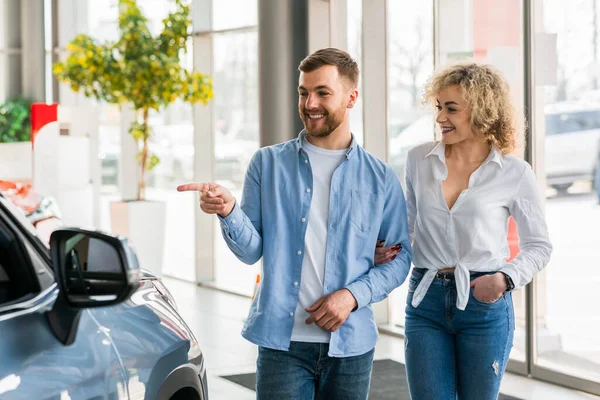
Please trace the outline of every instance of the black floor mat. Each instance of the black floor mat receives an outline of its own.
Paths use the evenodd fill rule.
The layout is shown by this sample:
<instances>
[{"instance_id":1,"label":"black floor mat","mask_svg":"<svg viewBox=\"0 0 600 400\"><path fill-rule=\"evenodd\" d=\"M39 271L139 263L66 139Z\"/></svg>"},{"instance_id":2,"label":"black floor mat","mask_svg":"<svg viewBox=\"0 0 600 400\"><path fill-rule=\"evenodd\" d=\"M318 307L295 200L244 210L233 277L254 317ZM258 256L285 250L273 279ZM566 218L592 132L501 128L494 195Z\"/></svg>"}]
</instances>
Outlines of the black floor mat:
<instances>
[{"instance_id":1,"label":"black floor mat","mask_svg":"<svg viewBox=\"0 0 600 400\"><path fill-rule=\"evenodd\" d=\"M372 376L369 399L374 400L410 400L404 365L398 362L387 359L382 360L375 360L373 366ZM221 377L251 390L255 390L255 373L243 374L225 376ZM501 394L500 393L499 400L519 400L521 399Z\"/></svg>"}]
</instances>

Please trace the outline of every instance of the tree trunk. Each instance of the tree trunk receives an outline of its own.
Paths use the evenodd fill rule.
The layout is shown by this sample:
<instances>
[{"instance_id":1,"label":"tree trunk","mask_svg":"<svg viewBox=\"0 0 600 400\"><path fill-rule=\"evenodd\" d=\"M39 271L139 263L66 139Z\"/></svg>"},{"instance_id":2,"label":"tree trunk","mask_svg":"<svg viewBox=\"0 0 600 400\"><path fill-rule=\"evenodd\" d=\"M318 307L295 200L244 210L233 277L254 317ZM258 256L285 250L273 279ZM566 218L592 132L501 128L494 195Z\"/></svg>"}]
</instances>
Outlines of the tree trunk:
<instances>
[{"instance_id":1,"label":"tree trunk","mask_svg":"<svg viewBox=\"0 0 600 400\"><path fill-rule=\"evenodd\" d=\"M148 121L148 109L143 109L143 121L145 134L144 135L142 152L141 153L141 176L138 185L137 201L145 200L145 173L146 173L149 149L148 148L149 128Z\"/></svg>"}]
</instances>

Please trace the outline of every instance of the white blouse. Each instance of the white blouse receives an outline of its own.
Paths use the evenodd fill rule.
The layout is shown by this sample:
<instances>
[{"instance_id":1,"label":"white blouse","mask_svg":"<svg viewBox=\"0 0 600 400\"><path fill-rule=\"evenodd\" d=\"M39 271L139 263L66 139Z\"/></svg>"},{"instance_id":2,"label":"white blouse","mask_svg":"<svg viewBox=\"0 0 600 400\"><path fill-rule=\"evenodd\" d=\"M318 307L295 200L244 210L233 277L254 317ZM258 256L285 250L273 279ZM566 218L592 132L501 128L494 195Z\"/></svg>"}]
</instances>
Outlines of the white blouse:
<instances>
[{"instance_id":1,"label":"white blouse","mask_svg":"<svg viewBox=\"0 0 600 400\"><path fill-rule=\"evenodd\" d=\"M442 181L446 179L448 173L445 157L445 145L441 142L429 142L416 147L409 151L406 163L406 190L409 230L414 254L413 263L415 267L429 269L413 294L412 306L418 307L439 269L454 268L457 288L457 309L465 310L469 298L470 284L470 271L482 272L499 271L506 273L512 278L516 289L523 287L548 263L552 251L535 176L529 164L513 155L503 155L497 148L492 148L489 155L479 168L471 174L467 188L461 192L452 209L448 209L442 190ZM508 219L512 214L518 229L520 252L510 263L505 261L510 255L507 241Z\"/></svg>"}]
</instances>

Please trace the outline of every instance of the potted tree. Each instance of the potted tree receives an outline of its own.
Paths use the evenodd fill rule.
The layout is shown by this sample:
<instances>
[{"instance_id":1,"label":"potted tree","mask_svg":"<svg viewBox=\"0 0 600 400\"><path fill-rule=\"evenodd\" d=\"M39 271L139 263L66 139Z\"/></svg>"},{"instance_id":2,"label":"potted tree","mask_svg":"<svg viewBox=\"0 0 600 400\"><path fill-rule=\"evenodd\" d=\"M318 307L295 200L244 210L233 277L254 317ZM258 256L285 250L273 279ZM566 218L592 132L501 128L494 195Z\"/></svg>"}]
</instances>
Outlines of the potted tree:
<instances>
[{"instance_id":1,"label":"potted tree","mask_svg":"<svg viewBox=\"0 0 600 400\"><path fill-rule=\"evenodd\" d=\"M162 249L164 245L165 205L161 203L145 201L146 176L160 161L156 154L151 154L148 142L152 132L149 123L149 110L162 110L177 99L191 103L201 102L205 104L212 98L212 86L210 78L196 71L187 70L182 66L180 57L187 49L186 44L191 35L190 5L182 0L173 0L176 9L167 15L163 22L163 30L157 35L153 36L148 27L148 20L141 11L136 0L119 0L119 17L118 24L120 36L116 42L99 43L88 35L79 34L67 46L68 55L65 60L54 64L54 72L59 81L69 84L72 90L83 93L87 97L118 105L131 104L136 113L136 119L130 127L129 132L138 145L137 161L139 166L139 176L136 198L111 205L111 220L113 232L127 235L134 242L142 263L155 273L159 273L162 262ZM148 221L152 221L152 230L147 229Z\"/></svg>"}]
</instances>

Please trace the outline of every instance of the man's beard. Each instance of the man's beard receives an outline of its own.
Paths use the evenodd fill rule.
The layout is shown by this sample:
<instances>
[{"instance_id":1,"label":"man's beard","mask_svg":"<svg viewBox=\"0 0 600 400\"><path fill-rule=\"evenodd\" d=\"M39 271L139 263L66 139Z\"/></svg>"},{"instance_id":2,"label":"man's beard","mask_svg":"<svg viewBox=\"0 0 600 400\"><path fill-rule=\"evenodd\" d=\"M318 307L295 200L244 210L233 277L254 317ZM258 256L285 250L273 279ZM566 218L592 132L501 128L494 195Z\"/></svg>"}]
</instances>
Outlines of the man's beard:
<instances>
[{"instance_id":1,"label":"man's beard","mask_svg":"<svg viewBox=\"0 0 600 400\"><path fill-rule=\"evenodd\" d=\"M306 110L301 110L300 115L302 120L307 134L313 137L322 138L329 136L330 134L342 124L343 120L343 113L339 112L335 114L326 113L325 120L320 128L310 128L308 123L310 118L307 115Z\"/></svg>"}]
</instances>

